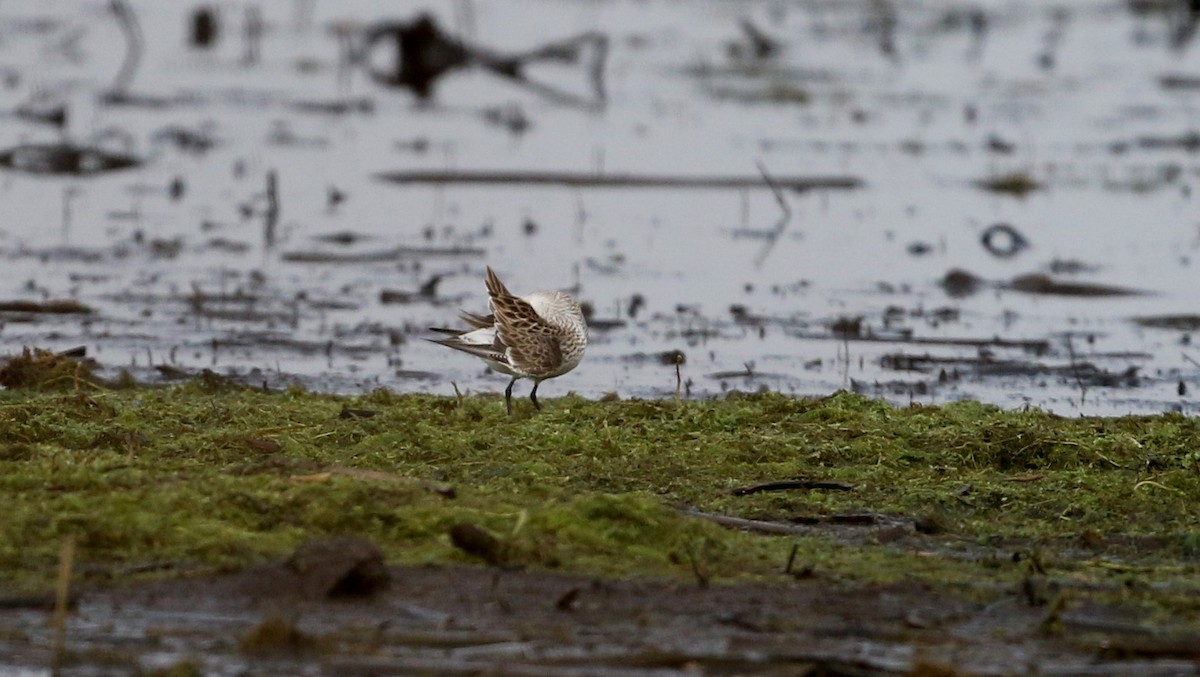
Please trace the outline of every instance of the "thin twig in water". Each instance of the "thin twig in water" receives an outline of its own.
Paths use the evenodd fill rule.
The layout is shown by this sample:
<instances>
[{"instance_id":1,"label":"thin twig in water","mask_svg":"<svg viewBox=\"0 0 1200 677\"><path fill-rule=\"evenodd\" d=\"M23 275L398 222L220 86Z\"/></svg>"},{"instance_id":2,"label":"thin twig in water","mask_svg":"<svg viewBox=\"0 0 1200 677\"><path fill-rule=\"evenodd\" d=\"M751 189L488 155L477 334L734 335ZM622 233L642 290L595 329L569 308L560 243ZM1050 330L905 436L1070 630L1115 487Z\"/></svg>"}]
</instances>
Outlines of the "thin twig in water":
<instances>
[{"instance_id":1,"label":"thin twig in water","mask_svg":"<svg viewBox=\"0 0 1200 677\"><path fill-rule=\"evenodd\" d=\"M140 64L144 48L144 40L140 27L133 10L125 0L111 0L110 8L117 19L126 39L126 52L119 71L110 89L110 93L118 98L126 94Z\"/></svg>"},{"instance_id":2,"label":"thin twig in water","mask_svg":"<svg viewBox=\"0 0 1200 677\"><path fill-rule=\"evenodd\" d=\"M764 185L760 177L735 176L658 175L609 172L599 177L592 172L548 172L452 170L440 171L414 170L387 172L373 175L378 180L405 185L428 184L438 186L455 185L554 185L581 188L619 188L724 189L742 190L761 189ZM773 177L772 183L781 189L799 193L820 190L853 190L865 185L860 178L849 176L819 176L809 177L790 176L786 177Z\"/></svg>"},{"instance_id":3,"label":"thin twig in water","mask_svg":"<svg viewBox=\"0 0 1200 677\"><path fill-rule=\"evenodd\" d=\"M756 164L767 186L771 189L781 209L782 213L775 225L764 247L755 260L755 267L759 268L773 249L791 219L792 214L789 206L780 188L772 178L761 161Z\"/></svg>"},{"instance_id":4,"label":"thin twig in water","mask_svg":"<svg viewBox=\"0 0 1200 677\"><path fill-rule=\"evenodd\" d=\"M276 227L278 222L280 209L278 194L278 181L276 172L272 170L266 174L266 190L265 194L266 206L263 214L264 218L264 239L266 248L271 250L275 241Z\"/></svg>"},{"instance_id":5,"label":"thin twig in water","mask_svg":"<svg viewBox=\"0 0 1200 677\"><path fill-rule=\"evenodd\" d=\"M785 574L791 574L797 553L798 553L799 543L793 543L784 571Z\"/></svg>"},{"instance_id":6,"label":"thin twig in water","mask_svg":"<svg viewBox=\"0 0 1200 677\"><path fill-rule=\"evenodd\" d=\"M1200 367L1200 362L1198 362L1185 353L1182 354L1184 360L1190 363L1195 366Z\"/></svg>"},{"instance_id":7,"label":"thin twig in water","mask_svg":"<svg viewBox=\"0 0 1200 677\"><path fill-rule=\"evenodd\" d=\"M707 588L709 584L709 576L701 568L698 555L692 542L688 542L685 548L685 552L690 563L693 575L695 578L699 587L703 589Z\"/></svg>"},{"instance_id":8,"label":"thin twig in water","mask_svg":"<svg viewBox=\"0 0 1200 677\"><path fill-rule=\"evenodd\" d=\"M1079 371L1075 353L1073 349L1073 344L1069 332L1066 336L1066 340L1071 369L1081 393L1080 405L1082 405L1086 397L1086 387Z\"/></svg>"},{"instance_id":9,"label":"thin twig in water","mask_svg":"<svg viewBox=\"0 0 1200 677\"><path fill-rule=\"evenodd\" d=\"M843 388L849 389L851 385L849 376L850 362L849 333L842 334L842 345L839 349L839 352L844 352L843 375Z\"/></svg>"}]
</instances>

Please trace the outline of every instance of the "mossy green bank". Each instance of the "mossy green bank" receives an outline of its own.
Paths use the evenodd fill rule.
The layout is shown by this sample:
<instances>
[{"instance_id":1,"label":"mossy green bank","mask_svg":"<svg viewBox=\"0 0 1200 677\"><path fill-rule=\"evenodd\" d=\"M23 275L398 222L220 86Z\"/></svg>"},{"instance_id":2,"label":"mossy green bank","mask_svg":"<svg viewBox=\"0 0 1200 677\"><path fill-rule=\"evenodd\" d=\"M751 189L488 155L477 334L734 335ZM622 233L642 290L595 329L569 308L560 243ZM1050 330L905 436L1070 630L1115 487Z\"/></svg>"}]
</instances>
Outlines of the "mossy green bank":
<instances>
[{"instance_id":1,"label":"mossy green bank","mask_svg":"<svg viewBox=\"0 0 1200 677\"><path fill-rule=\"evenodd\" d=\"M571 396L546 401L540 413L523 401L510 418L498 396L446 397L381 393L341 398L297 389L268 393L201 381L177 387L110 390L85 381L61 392L3 391L0 397L0 589L38 588L52 581L63 538L76 537L76 579L120 582L137 573L229 570L286 554L305 539L334 534L360 534L379 544L392 564L477 562L447 535L457 523L483 527L502 541L505 565L551 568L597 575L664 575L690 579L785 578L781 572L793 554L793 571L856 581L915 577L949 584L1010 586L1031 573L1049 571L1077 581L1185 595L1200 586L1200 422L1180 415L1116 418L1063 418L1036 411L1013 412L969 402L937 407L898 407L846 393L815 400L767 394L712 401L591 401ZM771 536L725 529L687 510L809 527L806 533ZM797 477L838 486L733 495L736 488Z\"/></svg>"}]
</instances>

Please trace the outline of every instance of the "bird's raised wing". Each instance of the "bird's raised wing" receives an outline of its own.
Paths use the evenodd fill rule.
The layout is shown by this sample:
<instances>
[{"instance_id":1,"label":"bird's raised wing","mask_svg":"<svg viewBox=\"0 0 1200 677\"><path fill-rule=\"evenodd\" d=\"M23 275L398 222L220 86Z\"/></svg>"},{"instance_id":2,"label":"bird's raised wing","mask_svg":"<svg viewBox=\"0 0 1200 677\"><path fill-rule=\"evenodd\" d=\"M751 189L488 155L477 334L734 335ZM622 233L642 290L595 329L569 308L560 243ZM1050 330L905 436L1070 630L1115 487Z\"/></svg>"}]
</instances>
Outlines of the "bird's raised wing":
<instances>
[{"instance_id":1,"label":"bird's raised wing","mask_svg":"<svg viewBox=\"0 0 1200 677\"><path fill-rule=\"evenodd\" d=\"M487 283L495 324L497 338L507 348L508 360L513 367L534 377L553 372L562 365L562 353L560 344L561 330L542 319L529 303L511 294L489 266L487 272Z\"/></svg>"}]
</instances>

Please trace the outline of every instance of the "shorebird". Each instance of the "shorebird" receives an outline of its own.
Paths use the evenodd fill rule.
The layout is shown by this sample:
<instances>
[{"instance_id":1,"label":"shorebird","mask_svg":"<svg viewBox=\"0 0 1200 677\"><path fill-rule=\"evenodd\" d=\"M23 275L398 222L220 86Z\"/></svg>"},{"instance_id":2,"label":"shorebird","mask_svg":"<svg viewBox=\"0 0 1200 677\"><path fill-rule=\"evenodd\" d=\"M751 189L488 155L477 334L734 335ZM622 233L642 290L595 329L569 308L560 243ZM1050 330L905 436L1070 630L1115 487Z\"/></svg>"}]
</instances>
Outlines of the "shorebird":
<instances>
[{"instance_id":1,"label":"shorebird","mask_svg":"<svg viewBox=\"0 0 1200 677\"><path fill-rule=\"evenodd\" d=\"M581 362L588 342L587 326L578 302L562 291L538 291L522 297L513 295L489 266L485 272L491 314L486 316L463 311L459 315L469 329L431 328L432 331L448 334L448 338L428 340L482 358L492 370L513 376L505 391L506 411L512 415L512 386L520 377L534 380L530 398L536 408L541 409L536 396L538 387L543 380L559 376L572 370Z\"/></svg>"}]
</instances>

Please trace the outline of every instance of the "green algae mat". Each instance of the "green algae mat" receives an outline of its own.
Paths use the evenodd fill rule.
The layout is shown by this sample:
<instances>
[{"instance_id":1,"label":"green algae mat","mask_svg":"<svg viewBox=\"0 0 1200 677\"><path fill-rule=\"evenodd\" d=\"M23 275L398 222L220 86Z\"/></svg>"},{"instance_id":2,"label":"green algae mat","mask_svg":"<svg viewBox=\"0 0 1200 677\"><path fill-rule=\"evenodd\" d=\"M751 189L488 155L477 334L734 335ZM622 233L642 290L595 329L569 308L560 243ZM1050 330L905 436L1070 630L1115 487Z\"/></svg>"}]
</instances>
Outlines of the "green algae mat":
<instances>
[{"instance_id":1,"label":"green algae mat","mask_svg":"<svg viewBox=\"0 0 1200 677\"><path fill-rule=\"evenodd\" d=\"M1180 415L1074 420L1035 411L1007 411L970 402L937 407L897 407L844 392L821 399L736 394L719 401L590 401L571 396L546 401L540 413L523 401L510 418L498 396L440 397L377 392L361 397L337 397L301 391L263 392L202 380L178 387L109 389L69 378L61 391L10 390L0 393L0 593L50 588L64 539L75 539L74 580L98 584L234 570L287 554L305 540L328 535L360 535L378 544L391 564L456 563L613 576L654 576L709 582L776 581L815 575L851 582L927 581L985 599L999 591L1023 590L1031 602L1051 605L1059 597L1118 597L1192 626L1200 616L1200 422Z\"/></svg>"}]
</instances>

